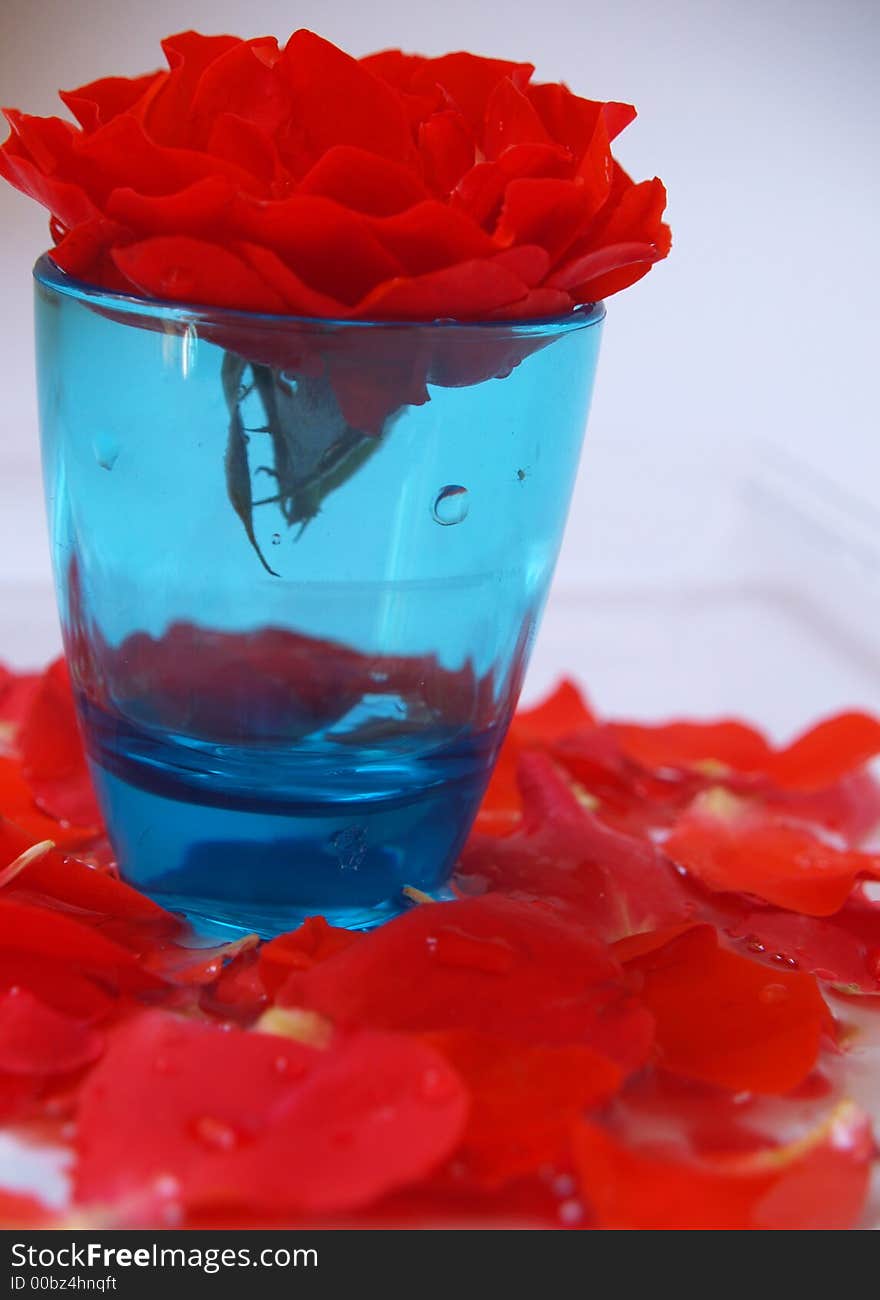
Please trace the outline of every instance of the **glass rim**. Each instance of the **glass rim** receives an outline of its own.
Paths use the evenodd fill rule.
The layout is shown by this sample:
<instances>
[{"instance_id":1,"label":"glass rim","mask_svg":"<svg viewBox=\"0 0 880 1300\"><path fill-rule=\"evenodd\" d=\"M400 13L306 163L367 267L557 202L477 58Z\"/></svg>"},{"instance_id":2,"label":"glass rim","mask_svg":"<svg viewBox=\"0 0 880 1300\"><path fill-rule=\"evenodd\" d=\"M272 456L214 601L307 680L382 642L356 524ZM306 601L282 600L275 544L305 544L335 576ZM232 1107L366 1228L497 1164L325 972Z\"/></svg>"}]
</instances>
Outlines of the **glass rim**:
<instances>
[{"instance_id":1,"label":"glass rim","mask_svg":"<svg viewBox=\"0 0 880 1300\"><path fill-rule=\"evenodd\" d=\"M606 316L604 301L577 305L562 315L524 318L426 319L388 319L305 316L285 313L272 313L184 302L174 302L104 289L69 275L58 267L46 250L33 266L33 277L38 284L49 290L85 303L136 317L165 318L181 324L246 322L252 327L276 331L286 328L333 332L345 329L408 331L417 329L455 332L475 330L517 337L564 333L599 324Z\"/></svg>"}]
</instances>

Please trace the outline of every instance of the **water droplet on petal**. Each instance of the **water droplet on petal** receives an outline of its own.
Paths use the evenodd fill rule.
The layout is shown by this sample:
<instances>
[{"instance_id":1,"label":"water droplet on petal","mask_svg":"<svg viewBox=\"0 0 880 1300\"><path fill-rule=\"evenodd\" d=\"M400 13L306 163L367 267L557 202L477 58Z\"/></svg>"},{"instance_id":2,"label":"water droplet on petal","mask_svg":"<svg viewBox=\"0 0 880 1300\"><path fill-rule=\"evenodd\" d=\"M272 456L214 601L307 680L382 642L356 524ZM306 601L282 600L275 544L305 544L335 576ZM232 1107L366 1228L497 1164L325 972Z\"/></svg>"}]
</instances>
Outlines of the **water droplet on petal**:
<instances>
[{"instance_id":1,"label":"water droplet on petal","mask_svg":"<svg viewBox=\"0 0 880 1300\"><path fill-rule=\"evenodd\" d=\"M181 1190L181 1186L179 1180L171 1174L163 1174L157 1177L153 1185L154 1192L159 1196L165 1198L170 1198L179 1197Z\"/></svg>"},{"instance_id":2,"label":"water droplet on petal","mask_svg":"<svg viewBox=\"0 0 880 1300\"><path fill-rule=\"evenodd\" d=\"M570 1199L561 1203L558 1212L558 1217L563 1224L572 1224L576 1223L582 1219L584 1211L583 1206L578 1200Z\"/></svg>"},{"instance_id":3,"label":"water droplet on petal","mask_svg":"<svg viewBox=\"0 0 880 1300\"><path fill-rule=\"evenodd\" d=\"M100 467L111 472L120 454L120 445L114 434L103 431L96 434L93 440L93 451L97 462Z\"/></svg>"},{"instance_id":4,"label":"water droplet on petal","mask_svg":"<svg viewBox=\"0 0 880 1300\"><path fill-rule=\"evenodd\" d=\"M441 488L434 501L432 509L434 521L443 526L450 526L461 523L467 516L469 508L469 495L467 489L460 485L450 484Z\"/></svg>"},{"instance_id":5,"label":"water droplet on petal","mask_svg":"<svg viewBox=\"0 0 880 1300\"><path fill-rule=\"evenodd\" d=\"M221 1151L228 1151L234 1148L238 1142L238 1136L232 1126L225 1122L210 1116L202 1116L193 1123L193 1132L197 1139L206 1146Z\"/></svg>"},{"instance_id":6,"label":"water droplet on petal","mask_svg":"<svg viewBox=\"0 0 880 1300\"><path fill-rule=\"evenodd\" d=\"M778 1005L786 1001L789 996L789 991L784 985L771 983L764 986L759 993L759 1000L763 1003L771 1005Z\"/></svg>"},{"instance_id":7,"label":"water droplet on petal","mask_svg":"<svg viewBox=\"0 0 880 1300\"><path fill-rule=\"evenodd\" d=\"M439 965L478 971L494 975L507 975L516 963L516 954L512 946L502 939L488 938L473 936L451 929L442 929L428 941L429 950Z\"/></svg>"}]
</instances>

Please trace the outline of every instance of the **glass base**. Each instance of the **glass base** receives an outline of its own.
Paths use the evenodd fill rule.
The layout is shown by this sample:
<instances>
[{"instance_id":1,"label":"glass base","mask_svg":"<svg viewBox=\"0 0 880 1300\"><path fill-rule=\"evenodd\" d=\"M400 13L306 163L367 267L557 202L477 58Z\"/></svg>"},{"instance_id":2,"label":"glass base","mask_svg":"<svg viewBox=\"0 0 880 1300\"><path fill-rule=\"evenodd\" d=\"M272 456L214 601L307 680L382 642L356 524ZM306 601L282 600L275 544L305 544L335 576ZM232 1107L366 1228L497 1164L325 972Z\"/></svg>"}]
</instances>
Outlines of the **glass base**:
<instances>
[{"instance_id":1,"label":"glass base","mask_svg":"<svg viewBox=\"0 0 880 1300\"><path fill-rule=\"evenodd\" d=\"M216 899L185 897L175 894L165 895L150 889L149 896L167 911L180 915L188 924L199 941L220 944L233 941L249 934L256 934L265 940L296 929L311 916L316 915L316 910L285 909L238 906L225 911ZM370 930L401 914L416 904L402 893L397 898L371 908L325 909L320 913L334 927L360 931ZM442 885L430 895L435 901L446 901L455 897L450 889Z\"/></svg>"},{"instance_id":2,"label":"glass base","mask_svg":"<svg viewBox=\"0 0 880 1300\"><path fill-rule=\"evenodd\" d=\"M340 756L338 744L286 748L204 745L131 727L86 705L92 774L105 813L123 878L171 911L182 913L202 929L205 923L239 934L253 931L266 938L293 929L309 916L322 915L333 925L362 929L380 924L408 906L406 887L436 896L448 880L487 784L493 745L491 737L435 735L426 750L422 732L418 753L377 745Z\"/></svg>"}]
</instances>

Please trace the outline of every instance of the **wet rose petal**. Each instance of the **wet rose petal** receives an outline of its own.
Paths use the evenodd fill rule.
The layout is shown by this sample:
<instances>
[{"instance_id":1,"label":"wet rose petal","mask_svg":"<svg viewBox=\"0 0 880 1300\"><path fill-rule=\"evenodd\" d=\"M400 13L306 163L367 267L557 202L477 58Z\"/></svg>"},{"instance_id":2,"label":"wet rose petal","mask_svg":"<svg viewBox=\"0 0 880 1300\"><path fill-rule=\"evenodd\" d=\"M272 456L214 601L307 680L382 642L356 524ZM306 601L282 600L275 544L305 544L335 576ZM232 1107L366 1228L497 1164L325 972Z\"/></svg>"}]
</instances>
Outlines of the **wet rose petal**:
<instances>
[{"instance_id":1,"label":"wet rose petal","mask_svg":"<svg viewBox=\"0 0 880 1300\"><path fill-rule=\"evenodd\" d=\"M830 1030L832 1019L813 976L786 968L770 971L766 966L720 947L716 932L707 926L653 936L661 944L652 951L635 952L625 939L621 956L636 982L640 998L655 1020L655 1060L665 1069L682 1076L738 1091L785 1095L803 1081L815 1066L823 1034Z\"/></svg>"},{"instance_id":2,"label":"wet rose petal","mask_svg":"<svg viewBox=\"0 0 880 1300\"><path fill-rule=\"evenodd\" d=\"M772 816L722 790L711 790L700 796L674 827L664 845L665 853L713 890L752 894L783 908L815 916L828 916L840 910L860 878L880 879L880 856L832 847L807 828Z\"/></svg>"},{"instance_id":3,"label":"wet rose petal","mask_svg":"<svg viewBox=\"0 0 880 1300\"><path fill-rule=\"evenodd\" d=\"M100 825L101 817L93 792L74 710L67 667L63 658L51 664L40 681L18 731L17 740L24 776L41 808L57 819L88 826Z\"/></svg>"},{"instance_id":4,"label":"wet rose petal","mask_svg":"<svg viewBox=\"0 0 880 1300\"><path fill-rule=\"evenodd\" d=\"M574 1134L574 1152L584 1194L595 1211L601 1227L617 1229L664 1230L838 1230L856 1227L865 1197L873 1152L871 1129L866 1117L850 1103L844 1103L802 1140L746 1155L703 1157L660 1145L631 1145L593 1125L581 1124Z\"/></svg>"},{"instance_id":5,"label":"wet rose petal","mask_svg":"<svg viewBox=\"0 0 880 1300\"><path fill-rule=\"evenodd\" d=\"M0 993L0 1074L34 1076L61 1074L79 1069L95 1060L103 1052L104 1036L86 1022L73 1019L46 1005L26 989L14 985Z\"/></svg>"},{"instance_id":6,"label":"wet rose petal","mask_svg":"<svg viewBox=\"0 0 880 1300\"><path fill-rule=\"evenodd\" d=\"M430 1173L452 1151L465 1122L467 1103L463 1086L437 1051L403 1036L365 1032L339 1035L326 1050L308 1047L285 1038L198 1023L151 1011L135 1018L115 1035L101 1063L90 1075L81 1093L74 1173L77 1197L81 1203L109 1203L134 1195L163 1177L175 1179L183 1206L235 1206L320 1213L349 1210Z\"/></svg>"},{"instance_id":7,"label":"wet rose petal","mask_svg":"<svg viewBox=\"0 0 880 1300\"><path fill-rule=\"evenodd\" d=\"M421 905L304 972L292 972L278 994L281 1005L309 1007L337 1022L412 1032L469 1029L542 1045L581 1043L631 1068L644 1061L652 1039L651 1019L623 989L619 968L607 948L581 929L541 906L490 895L482 898Z\"/></svg>"},{"instance_id":8,"label":"wet rose petal","mask_svg":"<svg viewBox=\"0 0 880 1300\"><path fill-rule=\"evenodd\" d=\"M737 722L642 727L597 721L571 683L513 722L507 772L487 801L488 825L466 847L456 884L467 896L455 903L422 903L376 932L355 935L316 918L262 946L252 936L213 948L195 948L178 922L115 878L109 850L98 840L70 851L50 846L63 825L34 804L14 732L0 761L0 807L22 823L0 822L0 1120L48 1125L69 1143L63 1124L79 1111L75 1183L82 1206L123 1226L149 1226L181 1212L188 1226L286 1225L302 1214L361 1227L478 1222L566 1228L845 1228L856 1224L864 1204L872 1142L867 1120L839 1095L837 1053L848 1045L818 992L817 978L849 994L880 990L880 910L858 882L872 856L849 847L877 823L878 787L861 765L873 744L865 721L831 720L782 750L766 748L760 733ZM59 667L23 686L28 745L57 779L61 805L82 774L69 692ZM772 834L772 851L731 853L731 828ZM467 677L445 684L438 704L451 718L475 689ZM780 1144L767 1132L794 1133L826 1103L831 1113L801 1139ZM14 701L18 679L10 673L0 685ZM362 670L346 659L344 677L356 684ZM29 1223L40 1222L41 1208L23 1205ZM720 862L738 881L712 876ZM408 660L394 672L418 674Z\"/></svg>"},{"instance_id":9,"label":"wet rose petal","mask_svg":"<svg viewBox=\"0 0 880 1300\"><path fill-rule=\"evenodd\" d=\"M455 1159L465 1166L457 1175L481 1187L492 1188L566 1158L570 1125L581 1114L607 1101L622 1086L625 1071L607 1058L584 1046L534 1047L467 1031L450 1031L424 1036L452 1065L472 1093L468 1123Z\"/></svg>"}]
</instances>

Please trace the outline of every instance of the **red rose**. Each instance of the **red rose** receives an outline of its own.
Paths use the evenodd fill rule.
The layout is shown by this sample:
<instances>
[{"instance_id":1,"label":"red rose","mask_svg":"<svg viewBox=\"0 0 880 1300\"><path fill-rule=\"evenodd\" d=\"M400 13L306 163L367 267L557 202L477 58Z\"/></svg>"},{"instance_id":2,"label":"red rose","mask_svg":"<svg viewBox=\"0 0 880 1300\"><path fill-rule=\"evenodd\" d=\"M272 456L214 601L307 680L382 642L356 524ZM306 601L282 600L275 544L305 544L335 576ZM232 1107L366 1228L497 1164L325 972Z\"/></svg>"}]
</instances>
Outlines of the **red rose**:
<instances>
[{"instance_id":1,"label":"red rose","mask_svg":"<svg viewBox=\"0 0 880 1300\"><path fill-rule=\"evenodd\" d=\"M274 449L285 439L275 408L285 407L288 427L308 413L314 443L315 407L330 413L319 435L321 473L275 461L279 500L287 526L309 522L323 498L368 456L396 411L428 401L428 385L462 386L505 375L532 352L552 342L558 330L533 327L535 318L560 318L636 281L670 250L663 184L656 179L635 185L612 158L609 141L635 116L630 106L581 100L562 85L532 85L532 66L456 53L434 59L388 51L357 61L311 32L299 30L280 51L276 39L180 34L163 42L169 69L133 79L108 78L61 95L80 125L6 111L13 132L0 150L0 174L51 210L52 261L65 273L106 291L189 305L199 335L225 349L223 383L230 419L225 465L228 497L267 571L253 532L253 488L238 406L247 366L262 398ZM185 329L184 320L131 312L124 303L92 298L87 305L111 318L146 329ZM363 322L438 322L415 330L406 325L364 330ZM510 330L466 325L466 321L513 321ZM293 374L302 390L294 400L283 376Z\"/></svg>"},{"instance_id":2,"label":"red rose","mask_svg":"<svg viewBox=\"0 0 880 1300\"><path fill-rule=\"evenodd\" d=\"M275 39L179 34L163 42L170 69L134 79L107 78L61 95L80 125L6 111L13 132L0 150L0 174L50 209L56 265L81 280L124 293L260 312L358 319L517 318L556 315L631 285L669 252L671 234L662 220L665 190L659 179L634 184L612 157L609 143L635 115L629 106L580 99L562 85L531 84L532 66L458 53L432 59L389 51L357 61L311 32L299 30L280 51Z\"/></svg>"}]
</instances>

